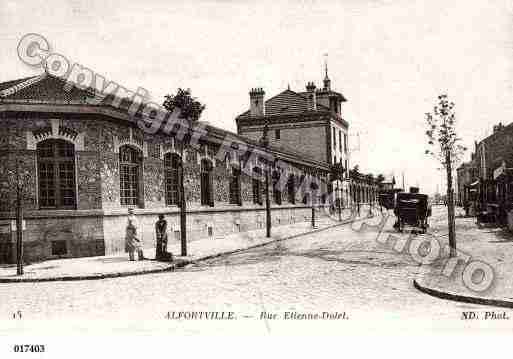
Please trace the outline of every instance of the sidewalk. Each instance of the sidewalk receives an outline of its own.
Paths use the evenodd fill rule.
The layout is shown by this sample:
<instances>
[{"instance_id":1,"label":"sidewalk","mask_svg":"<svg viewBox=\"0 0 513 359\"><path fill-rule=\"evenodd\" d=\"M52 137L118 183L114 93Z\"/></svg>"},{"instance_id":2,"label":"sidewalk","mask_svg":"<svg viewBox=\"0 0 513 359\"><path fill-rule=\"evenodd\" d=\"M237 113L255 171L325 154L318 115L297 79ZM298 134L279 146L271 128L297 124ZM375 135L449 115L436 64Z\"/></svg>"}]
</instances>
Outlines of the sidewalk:
<instances>
[{"instance_id":1,"label":"sidewalk","mask_svg":"<svg viewBox=\"0 0 513 359\"><path fill-rule=\"evenodd\" d=\"M173 254L175 259L173 263L159 262L155 260L155 248L144 248L144 255L148 260L129 262L127 253L120 253L108 256L62 259L46 261L25 266L23 276L16 276L16 265L0 266L0 283L17 282L62 281L97 279L120 277L133 275L154 273L173 270L184 266L192 262L242 250L272 242L319 231L349 222L339 222L327 217L316 219L316 229L312 230L310 221L272 227L272 238L265 238L265 228L241 233L235 233L222 238L216 238L190 239L187 244L187 249L190 255L186 257L180 257L180 242L169 243L168 250Z\"/></svg>"},{"instance_id":2,"label":"sidewalk","mask_svg":"<svg viewBox=\"0 0 513 359\"><path fill-rule=\"evenodd\" d=\"M477 292L470 289L465 285L462 277L465 266L463 259L458 264L452 275L448 277L442 274L447 260L447 256L428 266L423 266L424 271L415 279L421 289L433 290L430 294L444 298L466 302L513 307L513 234L506 229L478 227L475 217L472 218L456 218L456 238L457 248L461 259L465 255L471 256L467 263L477 260L484 262L492 267L494 272L493 283L489 289L481 292ZM447 231L447 224L446 220L432 227L441 244L448 244ZM479 282L482 277L476 277L474 282Z\"/></svg>"}]
</instances>

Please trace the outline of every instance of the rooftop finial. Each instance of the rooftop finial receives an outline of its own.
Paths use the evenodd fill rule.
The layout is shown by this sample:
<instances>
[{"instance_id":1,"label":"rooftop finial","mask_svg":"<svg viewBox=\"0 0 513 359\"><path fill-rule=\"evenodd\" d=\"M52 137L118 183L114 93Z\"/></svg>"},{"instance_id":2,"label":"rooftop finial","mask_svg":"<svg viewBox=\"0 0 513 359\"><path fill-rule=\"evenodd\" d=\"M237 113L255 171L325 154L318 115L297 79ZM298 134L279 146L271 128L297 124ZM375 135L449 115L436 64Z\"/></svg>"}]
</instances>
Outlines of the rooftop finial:
<instances>
[{"instance_id":1,"label":"rooftop finial","mask_svg":"<svg viewBox=\"0 0 513 359\"><path fill-rule=\"evenodd\" d=\"M326 53L324 54L325 64L325 79L328 78L328 53Z\"/></svg>"},{"instance_id":2,"label":"rooftop finial","mask_svg":"<svg viewBox=\"0 0 513 359\"><path fill-rule=\"evenodd\" d=\"M330 90L330 84L331 82L328 76L328 53L326 53L324 54L325 62L325 77L323 82L324 84L324 89L326 90Z\"/></svg>"}]
</instances>

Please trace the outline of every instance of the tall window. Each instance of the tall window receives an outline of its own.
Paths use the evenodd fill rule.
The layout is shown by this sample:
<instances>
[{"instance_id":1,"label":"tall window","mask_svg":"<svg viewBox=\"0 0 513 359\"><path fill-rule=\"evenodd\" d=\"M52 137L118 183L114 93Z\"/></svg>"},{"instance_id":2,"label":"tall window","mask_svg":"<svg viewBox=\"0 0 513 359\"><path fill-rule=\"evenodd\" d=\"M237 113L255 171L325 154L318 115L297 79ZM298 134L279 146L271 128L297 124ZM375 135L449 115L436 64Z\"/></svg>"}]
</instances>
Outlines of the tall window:
<instances>
[{"instance_id":1,"label":"tall window","mask_svg":"<svg viewBox=\"0 0 513 359\"><path fill-rule=\"evenodd\" d=\"M39 206L42 208L51 208L72 209L76 208L75 171L75 160L74 145L64 140L49 139L42 142L37 145L38 166L39 192Z\"/></svg>"},{"instance_id":2,"label":"tall window","mask_svg":"<svg viewBox=\"0 0 513 359\"><path fill-rule=\"evenodd\" d=\"M279 205L281 205L282 204L281 193L279 186L280 173L277 171L273 171L272 177L273 193L274 202Z\"/></svg>"},{"instance_id":3,"label":"tall window","mask_svg":"<svg viewBox=\"0 0 513 359\"><path fill-rule=\"evenodd\" d=\"M140 183L142 168L142 153L138 150L132 147L126 145L121 147L119 151L120 163L120 197L121 205L135 206L140 204Z\"/></svg>"},{"instance_id":4,"label":"tall window","mask_svg":"<svg viewBox=\"0 0 513 359\"><path fill-rule=\"evenodd\" d=\"M276 129L275 132L275 138L276 140L280 140L281 138L281 133L280 129Z\"/></svg>"},{"instance_id":5,"label":"tall window","mask_svg":"<svg viewBox=\"0 0 513 359\"><path fill-rule=\"evenodd\" d=\"M207 159L203 159L201 162L201 204L204 205L214 206L213 185L213 166L211 161Z\"/></svg>"},{"instance_id":6,"label":"tall window","mask_svg":"<svg viewBox=\"0 0 513 359\"><path fill-rule=\"evenodd\" d=\"M342 154L342 132L343 131L339 130L339 150Z\"/></svg>"},{"instance_id":7,"label":"tall window","mask_svg":"<svg viewBox=\"0 0 513 359\"><path fill-rule=\"evenodd\" d=\"M288 202L292 204L295 204L295 193L296 195L295 186L295 176L292 174L290 174L287 183L287 190L288 198Z\"/></svg>"},{"instance_id":8,"label":"tall window","mask_svg":"<svg viewBox=\"0 0 513 359\"><path fill-rule=\"evenodd\" d=\"M262 181L261 183L262 175L262 170L258 167L254 167L253 172L252 186L253 190L253 203L256 204L262 205Z\"/></svg>"},{"instance_id":9,"label":"tall window","mask_svg":"<svg viewBox=\"0 0 513 359\"><path fill-rule=\"evenodd\" d=\"M229 188L229 203L232 204L236 204L241 205L240 182L241 171L239 167L232 166L234 167L231 168L232 172L230 177Z\"/></svg>"},{"instance_id":10,"label":"tall window","mask_svg":"<svg viewBox=\"0 0 513 359\"><path fill-rule=\"evenodd\" d=\"M180 205L180 198L179 179L181 163L181 159L179 155L175 153L167 153L164 157L165 188L165 193L166 205Z\"/></svg>"},{"instance_id":11,"label":"tall window","mask_svg":"<svg viewBox=\"0 0 513 359\"><path fill-rule=\"evenodd\" d=\"M333 137L332 135L333 139L333 148L336 149L336 130L337 129L333 128Z\"/></svg>"},{"instance_id":12,"label":"tall window","mask_svg":"<svg viewBox=\"0 0 513 359\"><path fill-rule=\"evenodd\" d=\"M344 152L347 153L348 151L348 145L347 141L348 141L347 135L348 134L344 133Z\"/></svg>"}]
</instances>

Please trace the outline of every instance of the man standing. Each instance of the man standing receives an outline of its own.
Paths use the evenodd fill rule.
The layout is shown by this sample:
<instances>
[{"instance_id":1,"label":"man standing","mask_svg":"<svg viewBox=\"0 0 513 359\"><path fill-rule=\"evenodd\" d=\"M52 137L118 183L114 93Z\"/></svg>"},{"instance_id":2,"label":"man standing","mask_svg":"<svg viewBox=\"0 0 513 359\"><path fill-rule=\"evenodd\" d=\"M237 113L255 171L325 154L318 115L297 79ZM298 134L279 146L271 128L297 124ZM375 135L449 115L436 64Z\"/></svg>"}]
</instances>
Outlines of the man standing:
<instances>
[{"instance_id":1,"label":"man standing","mask_svg":"<svg viewBox=\"0 0 513 359\"><path fill-rule=\"evenodd\" d=\"M159 218L155 225L156 237L156 260L167 260L168 255L167 252L167 244L168 240L167 233L167 222L165 219L163 214L160 214L158 218Z\"/></svg>"}]
</instances>

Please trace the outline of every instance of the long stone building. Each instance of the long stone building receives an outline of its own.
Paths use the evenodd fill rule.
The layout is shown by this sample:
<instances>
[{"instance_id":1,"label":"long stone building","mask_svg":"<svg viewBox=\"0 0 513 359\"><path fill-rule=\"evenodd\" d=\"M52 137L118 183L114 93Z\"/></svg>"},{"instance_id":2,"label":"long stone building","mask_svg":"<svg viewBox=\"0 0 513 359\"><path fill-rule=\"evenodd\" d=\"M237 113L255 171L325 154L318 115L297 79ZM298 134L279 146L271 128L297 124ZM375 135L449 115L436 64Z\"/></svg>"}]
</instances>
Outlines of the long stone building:
<instances>
[{"instance_id":1,"label":"long stone building","mask_svg":"<svg viewBox=\"0 0 513 359\"><path fill-rule=\"evenodd\" d=\"M104 255L124 250L124 235L128 209L133 208L140 224L140 235L146 247L155 245L154 224L158 214L165 214L169 224L170 240L179 239L179 170L183 164L185 195L187 206L187 233L189 241L207 237L220 241L226 234L265 227L264 187L262 177L268 167L271 172L272 225L286 224L310 220L312 203L327 204L330 200L332 164L337 160L345 160L342 145L338 152L326 147L326 154L312 153L308 156L287 146L282 146L273 139L268 149L259 147L259 135L236 134L211 126L201 126L204 131L195 143L171 131L145 132L138 124L136 116L127 111L128 105L113 106L117 98L101 97L94 90L77 88L54 76L46 73L38 76L0 83L0 263L14 261L16 232L15 224L16 182L23 183L24 233L24 257L30 261L55 258ZM347 131L347 124L334 115L327 126ZM372 182L361 183L360 193L366 192L369 200L375 187ZM317 146L331 146L326 129L323 139ZM251 112L255 105L255 90L250 95ZM343 97L331 92L327 95L342 101ZM347 136L338 135L338 142L342 137L347 144ZM274 158L272 162L263 160L266 156ZM330 116L325 108L318 105L326 115ZM326 213L317 208L317 216ZM290 136L284 128L283 138ZM238 127L244 122L238 117ZM271 126L274 136L277 128Z\"/></svg>"}]
</instances>

